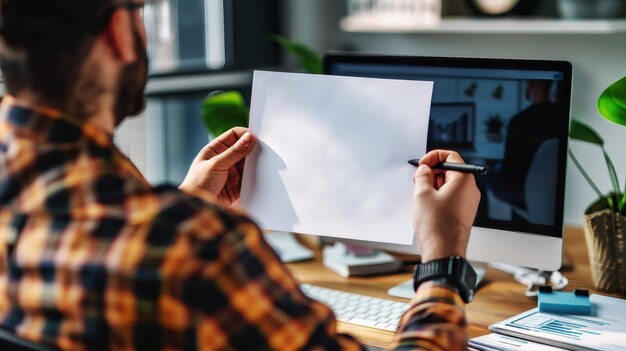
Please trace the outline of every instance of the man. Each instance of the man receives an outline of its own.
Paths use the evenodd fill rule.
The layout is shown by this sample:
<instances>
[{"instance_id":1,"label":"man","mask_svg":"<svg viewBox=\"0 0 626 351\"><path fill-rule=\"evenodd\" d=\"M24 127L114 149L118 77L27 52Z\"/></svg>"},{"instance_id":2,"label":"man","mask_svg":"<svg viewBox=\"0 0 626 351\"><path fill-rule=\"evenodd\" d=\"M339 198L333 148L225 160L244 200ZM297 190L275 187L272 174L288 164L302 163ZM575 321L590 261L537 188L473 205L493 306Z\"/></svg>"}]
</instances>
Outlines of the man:
<instances>
[{"instance_id":1,"label":"man","mask_svg":"<svg viewBox=\"0 0 626 351\"><path fill-rule=\"evenodd\" d=\"M244 157L254 148L255 138L243 128L236 128L217 138L201 151L180 188L151 186L111 142L114 129L125 117L142 111L146 71L145 36L140 12L143 2L106 0L1 0L0 59L8 93L0 106L0 248L0 325L24 338L68 350L134 350L293 349L354 350L363 348L351 337L337 334L335 318L327 307L302 295L297 283L263 239L260 229L240 212L227 207L238 199ZM473 177L456 173L435 173L429 167L443 160L463 162L456 153L440 151L427 155L415 174L414 225L422 247L424 261L464 255L479 196ZM454 284L445 278L423 280L393 346L402 349L465 349L463 306Z\"/></svg>"},{"instance_id":2,"label":"man","mask_svg":"<svg viewBox=\"0 0 626 351\"><path fill-rule=\"evenodd\" d=\"M559 119L554 117L560 115L559 106L550 99L553 80L527 80L525 98L530 101L531 105L511 118L507 128L507 134L503 161L499 172L492 175L499 177L494 182L494 191L498 197L522 209L527 209L525 194L525 182L532 162L538 150L545 141L560 137L556 131L561 130L557 126Z\"/></svg>"}]
</instances>

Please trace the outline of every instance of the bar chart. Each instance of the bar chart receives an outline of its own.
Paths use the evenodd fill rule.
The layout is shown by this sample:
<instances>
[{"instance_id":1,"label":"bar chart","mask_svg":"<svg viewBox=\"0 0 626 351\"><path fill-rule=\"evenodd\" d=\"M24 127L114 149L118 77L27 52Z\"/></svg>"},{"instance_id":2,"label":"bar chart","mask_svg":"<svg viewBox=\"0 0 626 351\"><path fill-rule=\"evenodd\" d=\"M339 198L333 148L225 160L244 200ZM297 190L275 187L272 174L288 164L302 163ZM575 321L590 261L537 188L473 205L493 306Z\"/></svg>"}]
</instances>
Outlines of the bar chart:
<instances>
[{"instance_id":1,"label":"bar chart","mask_svg":"<svg viewBox=\"0 0 626 351\"><path fill-rule=\"evenodd\" d=\"M564 337L576 340L581 340L584 335L602 335L598 330L610 326L609 322L587 319L583 317L565 316L555 316L548 314L543 314L535 313L511 322L507 325L514 328L520 328L531 331L541 332Z\"/></svg>"}]
</instances>

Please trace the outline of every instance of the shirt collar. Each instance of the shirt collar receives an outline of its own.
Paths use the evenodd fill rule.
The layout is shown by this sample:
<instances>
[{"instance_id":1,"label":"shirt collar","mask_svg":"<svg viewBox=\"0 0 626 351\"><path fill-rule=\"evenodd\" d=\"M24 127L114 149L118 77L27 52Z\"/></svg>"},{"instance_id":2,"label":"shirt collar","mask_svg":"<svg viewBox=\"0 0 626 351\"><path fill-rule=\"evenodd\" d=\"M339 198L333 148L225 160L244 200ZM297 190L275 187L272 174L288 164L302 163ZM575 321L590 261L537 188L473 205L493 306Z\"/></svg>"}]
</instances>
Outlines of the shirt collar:
<instances>
[{"instance_id":1,"label":"shirt collar","mask_svg":"<svg viewBox=\"0 0 626 351\"><path fill-rule=\"evenodd\" d=\"M97 144L102 147L108 148L113 145L113 136L105 130L91 123L83 121L56 109L41 106L33 107L27 107L22 104L18 100L11 96L5 96L0 104L0 120L2 125L0 128L0 138L5 139L8 133L15 130L30 137L43 142L60 143L69 143L76 142L84 138Z\"/></svg>"}]
</instances>

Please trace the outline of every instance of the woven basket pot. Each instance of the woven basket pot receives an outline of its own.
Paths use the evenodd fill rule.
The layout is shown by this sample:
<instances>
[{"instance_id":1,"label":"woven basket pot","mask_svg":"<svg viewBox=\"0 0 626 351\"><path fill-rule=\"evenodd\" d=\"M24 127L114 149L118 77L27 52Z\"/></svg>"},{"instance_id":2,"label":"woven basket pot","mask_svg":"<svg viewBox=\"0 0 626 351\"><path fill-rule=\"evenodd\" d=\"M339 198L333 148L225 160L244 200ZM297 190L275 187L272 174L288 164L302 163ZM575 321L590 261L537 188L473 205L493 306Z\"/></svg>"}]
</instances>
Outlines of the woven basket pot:
<instances>
[{"instance_id":1,"label":"woven basket pot","mask_svg":"<svg viewBox=\"0 0 626 351\"><path fill-rule=\"evenodd\" d=\"M602 207L599 202L590 207L585 214L585 225L584 229L589 255L593 283L598 289L613 293L626 294L626 247L625 243L626 217L615 212L609 209L598 209Z\"/></svg>"}]
</instances>

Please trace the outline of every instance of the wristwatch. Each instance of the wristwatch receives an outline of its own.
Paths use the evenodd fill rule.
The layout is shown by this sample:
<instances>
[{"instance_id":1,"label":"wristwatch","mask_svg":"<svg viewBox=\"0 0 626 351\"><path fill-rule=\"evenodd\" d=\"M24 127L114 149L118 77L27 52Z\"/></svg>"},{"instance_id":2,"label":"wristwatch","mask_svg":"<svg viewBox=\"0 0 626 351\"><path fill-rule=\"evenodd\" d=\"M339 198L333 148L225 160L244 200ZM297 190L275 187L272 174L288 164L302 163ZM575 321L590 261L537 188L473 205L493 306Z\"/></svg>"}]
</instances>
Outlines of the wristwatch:
<instances>
[{"instance_id":1,"label":"wristwatch","mask_svg":"<svg viewBox=\"0 0 626 351\"><path fill-rule=\"evenodd\" d=\"M430 261L416 266L413 277L415 292L421 284L427 281L443 279L452 286L456 287L462 299L468 304L473 299L476 287L477 277L476 273L470 263L466 259L457 256Z\"/></svg>"}]
</instances>

